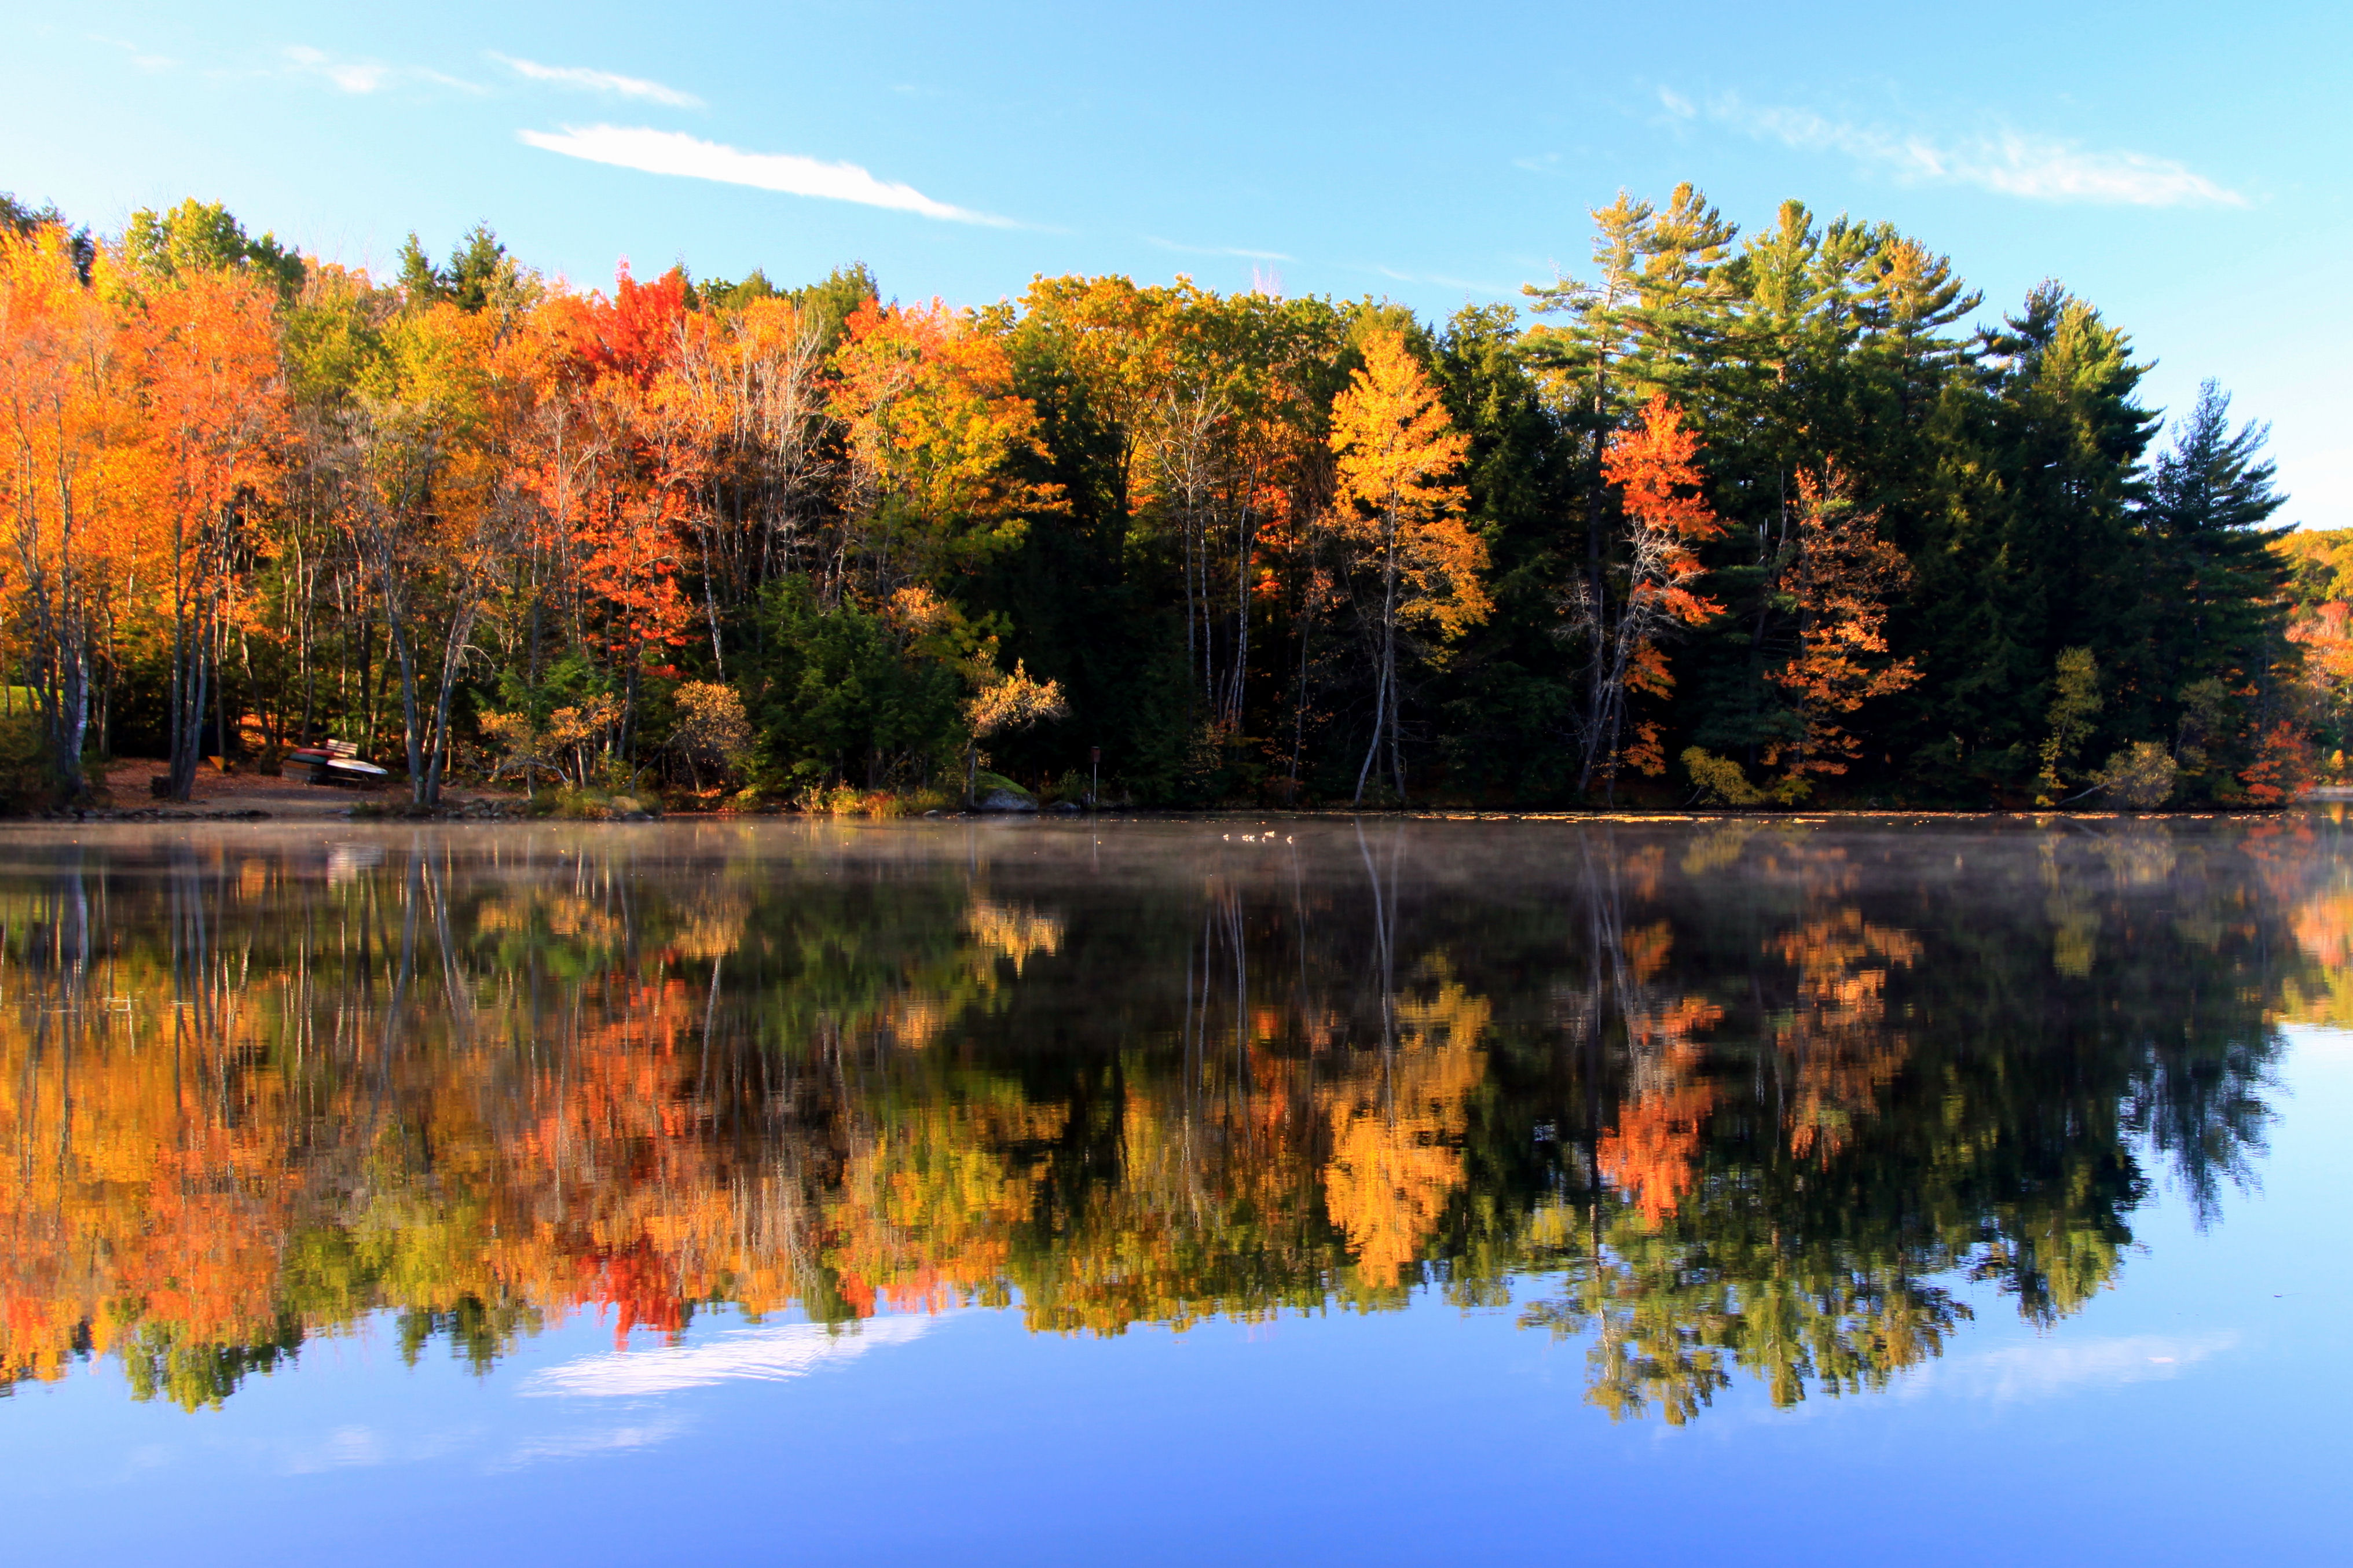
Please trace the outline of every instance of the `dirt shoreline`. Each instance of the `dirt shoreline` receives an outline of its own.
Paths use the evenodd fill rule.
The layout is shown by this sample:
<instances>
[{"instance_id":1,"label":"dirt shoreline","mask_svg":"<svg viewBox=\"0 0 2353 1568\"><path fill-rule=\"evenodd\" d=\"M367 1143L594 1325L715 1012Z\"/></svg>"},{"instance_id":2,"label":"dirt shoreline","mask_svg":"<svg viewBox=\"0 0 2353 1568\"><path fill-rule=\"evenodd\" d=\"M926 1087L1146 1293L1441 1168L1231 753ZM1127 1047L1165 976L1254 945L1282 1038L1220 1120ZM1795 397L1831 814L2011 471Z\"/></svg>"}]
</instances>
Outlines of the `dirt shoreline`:
<instances>
[{"instance_id":1,"label":"dirt shoreline","mask_svg":"<svg viewBox=\"0 0 2353 1568\"><path fill-rule=\"evenodd\" d=\"M2301 805L2353 800L2353 786L2322 786L2290 805L2232 810L2079 811L1881 807L1769 811L1730 808L1683 810L1487 810L1437 806L1359 812L1342 808L1209 807L1185 809L1111 809L1090 814L1096 818L1381 817L1417 820L1640 823L1741 821L1809 826L1830 820L1926 821L2055 819L2081 822L2125 819L2200 819L2268 815ZM389 821L408 818L407 792L399 786L373 790L312 784L301 776L269 777L246 771L223 775L208 764L200 767L191 800L183 804L155 798L148 782L167 771L162 760L132 759L117 762L105 775L106 805L37 813L24 819L125 822L230 820L350 820L354 806L374 806ZM523 794L453 784L444 787L442 806L417 820L546 821L528 813ZM722 811L670 813L665 820L744 820L776 816L811 820L823 814ZM1041 813L945 811L930 820L1079 816L1050 809ZM930 815L871 819L855 814L828 820L919 822Z\"/></svg>"},{"instance_id":2,"label":"dirt shoreline","mask_svg":"<svg viewBox=\"0 0 2353 1568\"><path fill-rule=\"evenodd\" d=\"M169 772L164 760L127 759L115 763L103 780L108 804L81 810L84 820L252 819L259 815L273 819L332 819L348 817L353 806L365 803L398 811L408 804L404 786L370 790L310 784L301 773L274 778L246 770L223 774L207 763L199 766L190 802L173 802L153 796L150 781ZM522 794L449 785L442 791L445 809L475 815L487 807L512 809L525 803Z\"/></svg>"}]
</instances>

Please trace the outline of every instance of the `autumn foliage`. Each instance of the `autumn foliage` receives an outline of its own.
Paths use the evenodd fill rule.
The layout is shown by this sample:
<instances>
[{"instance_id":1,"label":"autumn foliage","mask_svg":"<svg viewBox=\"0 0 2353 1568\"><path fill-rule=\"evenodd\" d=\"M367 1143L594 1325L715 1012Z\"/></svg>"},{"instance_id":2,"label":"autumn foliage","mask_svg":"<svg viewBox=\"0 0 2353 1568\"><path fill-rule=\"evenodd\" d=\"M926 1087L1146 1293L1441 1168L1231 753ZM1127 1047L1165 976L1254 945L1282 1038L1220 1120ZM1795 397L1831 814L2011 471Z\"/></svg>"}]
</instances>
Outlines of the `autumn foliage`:
<instances>
[{"instance_id":1,"label":"autumn foliage","mask_svg":"<svg viewBox=\"0 0 2353 1568\"><path fill-rule=\"evenodd\" d=\"M1576 585L1568 635L1590 642L1595 673L1584 718L1586 783L1598 774L1613 784L1621 764L1655 776L1665 768L1658 722L1631 712L1633 699L1665 700L1674 689L1666 640L1675 630L1701 625L1723 612L1723 605L1696 591L1706 572L1698 547L1723 533L1723 522L1703 495L1705 478L1696 462L1701 444L1679 410L1660 393L1644 405L1640 424L1612 436L1602 462L1603 478L1617 489L1625 521L1626 563L1620 590Z\"/></svg>"},{"instance_id":2,"label":"autumn foliage","mask_svg":"<svg viewBox=\"0 0 2353 1568\"><path fill-rule=\"evenodd\" d=\"M1491 605L1481 582L1486 563L1485 546L1460 518L1466 492L1451 481L1468 454L1469 438L1455 430L1430 382L1396 331L1379 331L1366 340L1364 363L1334 402L1331 446L1337 458L1338 506L1332 531L1381 586L1373 614L1378 665L1373 742L1356 784L1359 800L1375 752L1387 742L1397 797L1402 802L1406 783L1398 733L1399 637L1422 624L1433 626L1442 639L1455 637L1484 617Z\"/></svg>"},{"instance_id":3,"label":"autumn foliage","mask_svg":"<svg viewBox=\"0 0 2353 1568\"><path fill-rule=\"evenodd\" d=\"M668 789L680 804L950 801L977 766L987 686L1015 668L1060 700L988 738L988 767L1036 793L1156 804L1674 803L1902 798L1967 804L2277 805L2337 770L2349 722L2332 547L2274 539L2271 468L2211 385L2157 453L2128 341L2084 300L2046 287L2000 328L1954 335L1980 300L1918 239L1787 206L1748 237L1687 184L1661 205L1625 196L1596 214L1595 277L1535 288L1534 322L1498 304L1424 324L1396 305L1074 276L979 309L889 295L860 267L796 288L667 270L590 286L533 271L480 226L440 266L413 242L383 277L304 257L193 200L98 237L8 199L0 207L0 415L7 425L0 658L9 672L0 719L48 771L39 795L90 798L99 756L163 757L158 790L185 801L213 768L275 767L290 749L333 738L389 766L422 808L449 782L545 778L578 794ZM702 686L733 691L749 739L721 758L691 738ZM2100 673L2079 692L2060 660L2073 649ZM936 610L918 630L898 610L911 593Z\"/></svg>"}]
</instances>

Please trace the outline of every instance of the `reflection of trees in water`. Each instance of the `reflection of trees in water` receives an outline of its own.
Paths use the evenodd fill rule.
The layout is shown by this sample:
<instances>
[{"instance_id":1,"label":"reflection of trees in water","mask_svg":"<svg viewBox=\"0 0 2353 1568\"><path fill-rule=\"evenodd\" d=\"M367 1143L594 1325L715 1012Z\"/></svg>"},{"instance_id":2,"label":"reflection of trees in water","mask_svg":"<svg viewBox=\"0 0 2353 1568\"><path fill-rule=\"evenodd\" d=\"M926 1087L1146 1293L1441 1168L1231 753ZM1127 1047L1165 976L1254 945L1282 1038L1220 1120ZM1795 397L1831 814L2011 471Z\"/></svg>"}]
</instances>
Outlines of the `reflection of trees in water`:
<instances>
[{"instance_id":1,"label":"reflection of trees in water","mask_svg":"<svg viewBox=\"0 0 2353 1568\"><path fill-rule=\"evenodd\" d=\"M1983 842L1968 849L2010 873L1936 878L1909 845L1853 840L1745 845L1741 863L1776 868L1744 884L1745 910L1700 898L1683 928L1708 953L1693 957L1726 1011L1714 1027L1663 1057L1666 1071L1620 1111L1620 1134L1648 1107L1706 1101L1652 1146L1676 1201L1663 1206L1623 1181L1614 1193L1564 1193L1552 1226L1565 1287L1527 1320L1589 1336L1594 1399L1617 1412L1657 1408L1683 1420L1746 1367L1780 1400L1872 1387L1937 1351L1969 1309L1951 1292L1959 1279L1996 1284L2038 1321L2067 1314L2115 1277L2131 1209L2147 1193L2142 1150L2164 1156L2201 1206L2258 1145L2271 1041L2263 1001L2296 968L2278 954L2284 889L2262 887L2233 835L2177 837L2162 827ZM2038 921L2021 913L2038 860L2067 898ZM2074 964L2051 936L2073 931L2107 955L2098 964ZM1726 986L1745 926L1765 960ZM1641 1060L1642 1027L1629 1023L1628 1051Z\"/></svg>"},{"instance_id":2,"label":"reflection of trees in water","mask_svg":"<svg viewBox=\"0 0 2353 1568\"><path fill-rule=\"evenodd\" d=\"M1196 835L1166 859L1138 838L698 831L655 840L536 834L277 850L264 842L114 853L53 846L0 882L0 1362L11 1378L56 1376L77 1355L118 1355L141 1394L210 1403L303 1343L390 1307L409 1355L438 1338L485 1367L518 1335L580 1309L672 1333L704 1302L849 1321L878 1310L1018 1301L1035 1329L1094 1331L1296 1309L1392 1307L1426 1281L1463 1303L1504 1302L1514 1274L1556 1276L1525 1321L1588 1338L1595 1403L1684 1419L1745 1370L1780 1400L1871 1387L1937 1352L1968 1313L1963 1281L1990 1282L2049 1321L2109 1282L2158 1162L2209 1216L2261 1143L2274 1011L2327 993L2325 965L2344 965L2333 830L2093 823L1937 837L1757 824L1518 832L1315 823L1285 837Z\"/></svg>"}]
</instances>

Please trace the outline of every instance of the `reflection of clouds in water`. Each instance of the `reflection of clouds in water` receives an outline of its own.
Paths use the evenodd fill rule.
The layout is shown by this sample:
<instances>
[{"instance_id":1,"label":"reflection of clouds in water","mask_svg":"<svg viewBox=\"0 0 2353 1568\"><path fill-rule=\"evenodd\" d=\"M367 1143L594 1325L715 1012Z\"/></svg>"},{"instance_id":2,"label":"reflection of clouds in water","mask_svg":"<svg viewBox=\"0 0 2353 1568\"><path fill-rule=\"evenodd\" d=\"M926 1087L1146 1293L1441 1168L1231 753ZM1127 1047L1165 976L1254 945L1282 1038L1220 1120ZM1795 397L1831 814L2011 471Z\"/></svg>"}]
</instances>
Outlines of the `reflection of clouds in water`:
<instances>
[{"instance_id":1,"label":"reflection of clouds in water","mask_svg":"<svg viewBox=\"0 0 2353 1568\"><path fill-rule=\"evenodd\" d=\"M319 1441L294 1454L281 1468L286 1474L314 1474L331 1470L427 1462L462 1451L483 1435L480 1426L390 1439L371 1427L354 1424L338 1427Z\"/></svg>"},{"instance_id":2,"label":"reflection of clouds in water","mask_svg":"<svg viewBox=\"0 0 2353 1568\"><path fill-rule=\"evenodd\" d=\"M910 1342L928 1331L928 1317L881 1317L840 1331L808 1323L730 1331L701 1343L590 1355L544 1369L520 1384L520 1394L640 1399L738 1380L774 1382L804 1375L825 1363L848 1361L877 1346ZM292 1455L282 1467L287 1474L302 1474L422 1462L465 1451L504 1448L483 1458L486 1470L503 1471L542 1463L631 1452L661 1444L688 1430L684 1414L649 1410L635 1419L491 1437L480 1427L408 1438L389 1437L364 1425L342 1426Z\"/></svg>"},{"instance_id":3,"label":"reflection of clouds in water","mask_svg":"<svg viewBox=\"0 0 2353 1568\"><path fill-rule=\"evenodd\" d=\"M336 1429L317 1447L296 1457L287 1468L291 1474L313 1473L330 1469L376 1466L385 1462L384 1447L374 1432L364 1426L349 1426Z\"/></svg>"},{"instance_id":4,"label":"reflection of clouds in water","mask_svg":"<svg viewBox=\"0 0 2353 1568\"><path fill-rule=\"evenodd\" d=\"M2235 1346L2238 1335L2226 1331L2197 1336L2139 1335L2068 1342L2063 1339L2042 1340L1926 1365L1905 1382L1905 1393L1934 1392L2000 1402L2049 1396L2083 1388L2117 1385L2172 1377L2187 1367Z\"/></svg>"},{"instance_id":5,"label":"reflection of clouds in water","mask_svg":"<svg viewBox=\"0 0 2353 1568\"><path fill-rule=\"evenodd\" d=\"M590 1426L574 1429L498 1435L478 1426L455 1430L411 1435L385 1434L362 1425L342 1426L289 1458L280 1468L283 1474L306 1475L337 1470L424 1463L474 1455L484 1470L496 1473L539 1463L623 1453L659 1444L687 1430L688 1422L679 1415L664 1414L623 1424Z\"/></svg>"},{"instance_id":6,"label":"reflection of clouds in water","mask_svg":"<svg viewBox=\"0 0 2353 1568\"><path fill-rule=\"evenodd\" d=\"M543 1461L589 1458L607 1454L624 1453L654 1446L683 1432L689 1425L680 1417L666 1415L644 1422L532 1437L489 1468L493 1470L513 1469Z\"/></svg>"},{"instance_id":7,"label":"reflection of clouds in water","mask_svg":"<svg viewBox=\"0 0 2353 1568\"><path fill-rule=\"evenodd\" d=\"M811 1323L733 1331L700 1344L661 1347L588 1357L543 1370L525 1383L520 1392L530 1395L640 1396L736 1380L776 1381L804 1375L821 1363L852 1358L875 1346L908 1342L925 1332L929 1319L911 1316L871 1319L855 1330L834 1331Z\"/></svg>"}]
</instances>

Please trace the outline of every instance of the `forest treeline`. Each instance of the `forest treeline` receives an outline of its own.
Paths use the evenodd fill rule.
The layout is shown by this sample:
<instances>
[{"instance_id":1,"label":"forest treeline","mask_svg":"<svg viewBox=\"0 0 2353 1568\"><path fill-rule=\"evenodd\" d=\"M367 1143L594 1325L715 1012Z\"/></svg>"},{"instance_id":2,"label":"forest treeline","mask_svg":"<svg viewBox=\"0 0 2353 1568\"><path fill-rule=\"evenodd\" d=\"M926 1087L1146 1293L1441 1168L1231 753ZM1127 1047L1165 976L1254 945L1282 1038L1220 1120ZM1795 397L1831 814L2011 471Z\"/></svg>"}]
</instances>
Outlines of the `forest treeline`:
<instances>
[{"instance_id":1,"label":"forest treeline","mask_svg":"<svg viewBox=\"0 0 2353 1568\"><path fill-rule=\"evenodd\" d=\"M185 799L206 757L268 769L292 745L336 737L395 769L423 805L450 779L881 809L1004 786L1134 804L2273 804L2342 767L2352 660L2336 538L2285 534L2261 425L2235 423L2215 386L2163 431L2131 339L2089 303L2051 282L1991 323L1948 259L1888 226L1819 217L1793 201L1745 236L1689 186L1599 209L1588 268L1433 324L1396 305L1063 276L984 310L885 299L862 267L798 288L668 273L585 290L530 268L480 226L438 263L413 238L385 278L305 257L193 199L101 238L10 199L0 213L5 705L20 711L0 772L85 797L101 756L168 757L166 789Z\"/></svg>"},{"instance_id":2,"label":"forest treeline","mask_svg":"<svg viewBox=\"0 0 2353 1568\"><path fill-rule=\"evenodd\" d=\"M28 843L0 900L0 1387L115 1359L135 1394L200 1405L376 1313L410 1359L435 1342L486 1369L524 1336L581 1311L675 1337L713 1305L850 1326L881 1311L1017 1308L1033 1331L1098 1334L1298 1312L1399 1310L1423 1288L1583 1342L1589 1399L1614 1414L1687 1418L1736 1382L1761 1382L1776 1403L1875 1388L1940 1353L2001 1296L2038 1324L2068 1316L2130 1269L2137 1213L2162 1182L2207 1219L2253 1173L2278 1093L2279 1016L2344 1022L2353 914L2337 822L2317 819L1844 842L1773 820L1494 841L1400 824L1297 834L1297 841L894 837L715 826L651 843L548 826L480 840ZM1965 847L1968 871L1920 876Z\"/></svg>"}]
</instances>

